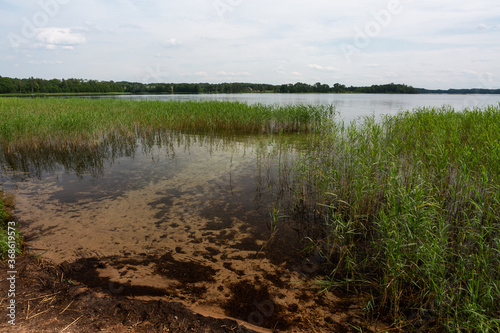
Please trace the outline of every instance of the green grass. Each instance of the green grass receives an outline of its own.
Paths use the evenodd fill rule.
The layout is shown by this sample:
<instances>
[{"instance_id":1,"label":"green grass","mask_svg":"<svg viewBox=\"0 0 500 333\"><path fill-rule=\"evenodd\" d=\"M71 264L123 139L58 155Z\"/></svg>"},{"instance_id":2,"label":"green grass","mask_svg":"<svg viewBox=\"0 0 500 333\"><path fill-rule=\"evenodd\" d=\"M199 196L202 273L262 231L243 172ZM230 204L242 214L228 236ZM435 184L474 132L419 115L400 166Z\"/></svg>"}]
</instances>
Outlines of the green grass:
<instances>
[{"instance_id":1,"label":"green grass","mask_svg":"<svg viewBox=\"0 0 500 333\"><path fill-rule=\"evenodd\" d=\"M137 129L161 129L178 130L194 133L215 133L219 132L252 134L259 133L307 132L312 130L334 112L331 107L283 106L250 105L232 102L206 102L192 101L188 102L168 101L133 101L110 99L36 99L0 98L0 114L2 121L0 127L0 139L5 146L7 140L10 146L24 146L37 143L51 144L63 136L71 139L96 140L112 132L117 132L134 135Z\"/></svg>"},{"instance_id":2,"label":"green grass","mask_svg":"<svg viewBox=\"0 0 500 333\"><path fill-rule=\"evenodd\" d=\"M40 175L42 165L47 172L58 164L65 166L67 170L83 171L87 166L91 166L92 172L98 174L104 158L113 158L118 153L124 152L129 154L134 150L137 139L146 146L154 143L168 132L215 135L229 138L239 135L264 134L308 133L316 131L324 123L328 122L334 112L332 107L313 107L301 105L282 107L278 106L250 105L232 102L202 101L183 102L175 101L136 101L109 99L42 99L0 98L0 167L23 171L35 176Z\"/></svg>"},{"instance_id":3,"label":"green grass","mask_svg":"<svg viewBox=\"0 0 500 333\"><path fill-rule=\"evenodd\" d=\"M288 178L281 181L293 200L281 204L300 217L307 211L311 222L323 227L322 237L309 238L330 262L331 275L318 283L324 289L338 287L370 294L372 314L378 314L405 331L431 331L492 332L500 330L500 106L493 106L488 108L458 111L448 108L426 108L387 117L377 121L372 117L348 124L336 123L328 132L317 136L293 163L281 166Z\"/></svg>"},{"instance_id":4,"label":"green grass","mask_svg":"<svg viewBox=\"0 0 500 333\"><path fill-rule=\"evenodd\" d=\"M9 232L8 223L14 221L12 214L13 205L14 205L12 196L5 195L1 189L0 192L0 259L6 259L8 255L9 245L9 233L12 235L12 228ZM15 242L16 246L15 246L14 250L16 254L21 254L22 239L16 227L14 230Z\"/></svg>"}]
</instances>

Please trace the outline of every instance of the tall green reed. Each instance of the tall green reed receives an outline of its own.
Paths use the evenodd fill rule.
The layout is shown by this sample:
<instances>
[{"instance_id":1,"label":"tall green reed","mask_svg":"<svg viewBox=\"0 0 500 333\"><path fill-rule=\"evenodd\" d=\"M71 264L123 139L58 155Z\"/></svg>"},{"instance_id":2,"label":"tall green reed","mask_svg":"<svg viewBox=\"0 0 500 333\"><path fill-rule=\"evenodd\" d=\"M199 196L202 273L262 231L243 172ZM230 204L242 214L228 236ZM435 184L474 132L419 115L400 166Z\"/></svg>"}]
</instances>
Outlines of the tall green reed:
<instances>
[{"instance_id":1,"label":"tall green reed","mask_svg":"<svg viewBox=\"0 0 500 333\"><path fill-rule=\"evenodd\" d=\"M371 116L348 124L335 123L326 131L312 135L313 140L289 168L287 187L292 194L285 206L293 207L292 211L307 211L316 213L311 221L322 227L323 233L310 237L330 263L330 274L323 286L353 288L370 292L377 302L379 312L400 328L414 329L474 331L488 329L492 331L499 327L500 271L499 237L500 233L499 177L500 173L500 109L497 105L481 109L469 109L458 112L448 107L436 108L424 108L385 117L378 121ZM315 200L303 200L307 196Z\"/></svg>"},{"instance_id":2,"label":"tall green reed","mask_svg":"<svg viewBox=\"0 0 500 333\"><path fill-rule=\"evenodd\" d=\"M333 107L247 105L243 103L225 102L132 101L109 99L38 99L0 98L0 160L2 167L8 166L11 170L22 170L33 175L40 174L42 164L46 171L61 164L69 170L83 172L86 166L90 166L94 173L99 173L104 159L111 159L119 153L131 154L138 141L145 147L171 140L175 133L200 134L228 138L242 135L263 134L308 133L313 132L333 114Z\"/></svg>"},{"instance_id":3,"label":"tall green reed","mask_svg":"<svg viewBox=\"0 0 500 333\"><path fill-rule=\"evenodd\" d=\"M0 127L0 139L8 141L35 138L47 135L54 137L70 134L88 139L97 137L110 130L132 133L137 128L164 128L202 133L226 132L251 134L260 133L310 132L334 111L331 107L313 107L300 105L281 106L255 105L233 102L201 101L135 101L108 99L95 100L91 99L38 99L0 98L0 113L2 120Z\"/></svg>"}]
</instances>

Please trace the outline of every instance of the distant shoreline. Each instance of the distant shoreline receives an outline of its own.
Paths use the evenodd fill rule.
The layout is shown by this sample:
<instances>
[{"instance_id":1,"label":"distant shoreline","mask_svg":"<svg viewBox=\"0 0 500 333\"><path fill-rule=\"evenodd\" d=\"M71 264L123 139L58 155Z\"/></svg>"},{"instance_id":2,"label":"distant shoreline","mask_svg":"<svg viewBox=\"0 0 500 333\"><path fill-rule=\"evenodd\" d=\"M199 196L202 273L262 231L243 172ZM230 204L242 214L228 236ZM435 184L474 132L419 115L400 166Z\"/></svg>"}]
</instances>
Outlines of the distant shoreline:
<instances>
[{"instance_id":1,"label":"distant shoreline","mask_svg":"<svg viewBox=\"0 0 500 333\"><path fill-rule=\"evenodd\" d=\"M293 93L259 92L244 92L228 93L224 92L200 93L180 93L182 92L174 93L142 93L120 92L94 93L84 93L86 92L78 93L16 93L0 94L0 97L40 97L38 98L47 97L80 97L103 96L143 96L166 95L164 96L173 95L233 95L246 94L250 95L255 94L260 94L264 95L271 94L281 94L285 95L292 94L299 94L310 95L314 94L329 95L340 95L344 94L349 95L500 95L500 91L496 91L489 92L466 92L432 91L420 92L416 94L400 93L375 93L353 92L334 93L334 92L327 93L305 92Z\"/></svg>"},{"instance_id":2,"label":"distant shoreline","mask_svg":"<svg viewBox=\"0 0 500 333\"><path fill-rule=\"evenodd\" d=\"M339 83L331 85L318 82L313 85L301 82L282 84L272 84L237 82L215 83L146 83L123 81L103 81L79 79L55 79L49 80L31 77L22 79L5 77L0 77L0 96L36 96L79 96L133 94L143 94L147 95L160 94L266 94L316 93L321 94L500 94L500 89L473 88L467 89L433 89L417 88L404 84L391 83L387 84L366 86L349 86Z\"/></svg>"},{"instance_id":3,"label":"distant shoreline","mask_svg":"<svg viewBox=\"0 0 500 333\"><path fill-rule=\"evenodd\" d=\"M117 92L95 93L90 92L88 93L83 92L81 93L16 93L0 94L0 97L48 97L55 96L53 97L62 96L69 96L67 97L76 96L74 97L83 96L94 96L117 95L131 95L131 93Z\"/></svg>"}]
</instances>

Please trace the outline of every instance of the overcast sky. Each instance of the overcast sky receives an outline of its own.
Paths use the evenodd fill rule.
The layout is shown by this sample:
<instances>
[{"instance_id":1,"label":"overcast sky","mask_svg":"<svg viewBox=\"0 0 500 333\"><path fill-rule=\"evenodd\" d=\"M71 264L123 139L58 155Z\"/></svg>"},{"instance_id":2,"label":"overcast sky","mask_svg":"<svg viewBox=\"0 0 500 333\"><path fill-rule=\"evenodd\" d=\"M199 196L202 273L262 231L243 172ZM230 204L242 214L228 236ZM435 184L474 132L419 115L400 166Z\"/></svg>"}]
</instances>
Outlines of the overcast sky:
<instances>
[{"instance_id":1,"label":"overcast sky","mask_svg":"<svg viewBox=\"0 0 500 333\"><path fill-rule=\"evenodd\" d=\"M345 1L323 0L187 0L183 1L109 0L1 0L0 8L0 75L9 77L72 78L145 82L245 82L278 84L301 82L312 84L320 82L332 85L337 82L355 86L390 83L402 83L423 88L500 88L500 0L355 0Z\"/></svg>"}]
</instances>

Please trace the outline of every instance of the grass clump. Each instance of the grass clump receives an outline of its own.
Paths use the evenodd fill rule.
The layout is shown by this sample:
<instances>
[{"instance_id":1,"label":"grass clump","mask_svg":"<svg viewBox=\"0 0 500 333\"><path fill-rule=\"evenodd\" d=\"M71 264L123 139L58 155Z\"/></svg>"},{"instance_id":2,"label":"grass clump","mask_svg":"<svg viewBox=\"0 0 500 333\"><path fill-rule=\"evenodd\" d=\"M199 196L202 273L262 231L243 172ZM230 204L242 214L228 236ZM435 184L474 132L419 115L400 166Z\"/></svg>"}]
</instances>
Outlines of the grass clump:
<instances>
[{"instance_id":1,"label":"grass clump","mask_svg":"<svg viewBox=\"0 0 500 333\"><path fill-rule=\"evenodd\" d=\"M341 287L370 293L373 300L369 306L402 330L451 331L498 331L500 326L500 105L481 109L469 109L458 112L450 108L425 108L386 117L377 122L372 116L349 124L336 123L328 131L317 136L295 161L292 166L282 166L289 169L283 187L292 192L293 203L287 202L288 210L304 216L303 212L308 210L310 219L322 226L323 234L311 238L330 263L330 274L320 285L326 288Z\"/></svg>"},{"instance_id":2,"label":"grass clump","mask_svg":"<svg viewBox=\"0 0 500 333\"><path fill-rule=\"evenodd\" d=\"M14 221L12 214L14 203L13 196L7 195L0 189L0 257L2 260L8 257L10 248L9 243L9 236L14 236L15 240L15 244L14 253L21 254L22 240L17 228L12 228L12 223L10 224L11 228L9 230L9 223Z\"/></svg>"},{"instance_id":3,"label":"grass clump","mask_svg":"<svg viewBox=\"0 0 500 333\"><path fill-rule=\"evenodd\" d=\"M301 105L291 106L282 106L252 105L236 102L202 101L135 101L111 99L38 99L0 98L0 114L2 121L0 125L0 140L4 146L7 141L11 147L17 147L35 145L65 145L76 142L98 140L110 133L120 133L124 135L135 135L138 129L167 129L199 134L212 134L220 132L236 134L283 133L310 132L333 114L333 107L313 107Z\"/></svg>"},{"instance_id":4,"label":"grass clump","mask_svg":"<svg viewBox=\"0 0 500 333\"><path fill-rule=\"evenodd\" d=\"M73 98L69 99L7 98L0 98L0 166L4 169L19 171L32 175L41 175L42 169L48 171L62 165L68 170L75 170L78 174L89 168L98 174L102 168L103 161L122 155L132 155L138 141L145 146L160 142L162 137L175 137L176 133L218 136L229 138L241 135L268 134L311 133L330 121L334 111L332 107L252 105L235 102L201 101L135 101L116 99L93 99Z\"/></svg>"}]
</instances>

